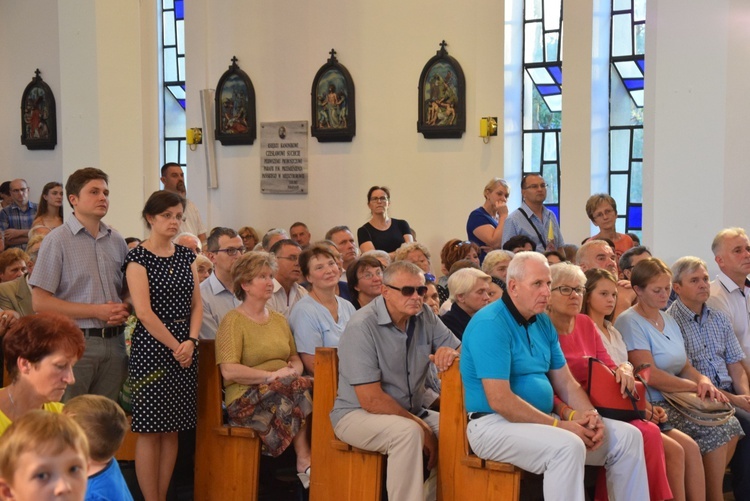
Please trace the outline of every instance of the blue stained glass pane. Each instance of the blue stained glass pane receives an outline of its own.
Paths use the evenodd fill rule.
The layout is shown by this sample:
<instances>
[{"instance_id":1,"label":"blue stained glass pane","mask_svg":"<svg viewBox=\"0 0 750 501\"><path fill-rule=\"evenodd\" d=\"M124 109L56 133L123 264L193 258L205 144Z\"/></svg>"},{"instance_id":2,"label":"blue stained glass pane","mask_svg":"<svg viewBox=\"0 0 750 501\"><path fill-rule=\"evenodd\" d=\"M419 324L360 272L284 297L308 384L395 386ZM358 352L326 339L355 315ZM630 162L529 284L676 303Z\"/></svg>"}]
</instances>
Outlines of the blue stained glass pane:
<instances>
[{"instance_id":1,"label":"blue stained glass pane","mask_svg":"<svg viewBox=\"0 0 750 501\"><path fill-rule=\"evenodd\" d=\"M547 208L554 213L559 223L560 221L560 209L559 205L555 204L554 205L550 204L550 205L545 204L546 209ZM545 237L546 239L546 234Z\"/></svg>"},{"instance_id":2,"label":"blue stained glass pane","mask_svg":"<svg viewBox=\"0 0 750 501\"><path fill-rule=\"evenodd\" d=\"M641 72L645 74L645 59L639 59L635 61L636 64L639 68Z\"/></svg>"},{"instance_id":3,"label":"blue stained glass pane","mask_svg":"<svg viewBox=\"0 0 750 501\"><path fill-rule=\"evenodd\" d=\"M640 90L644 88L644 78L640 78L636 79L622 79L625 86L629 91L634 90Z\"/></svg>"},{"instance_id":4,"label":"blue stained glass pane","mask_svg":"<svg viewBox=\"0 0 750 501\"><path fill-rule=\"evenodd\" d=\"M628 212L628 228L633 229L642 229L642 205L630 205Z\"/></svg>"},{"instance_id":5,"label":"blue stained glass pane","mask_svg":"<svg viewBox=\"0 0 750 501\"><path fill-rule=\"evenodd\" d=\"M174 20L174 13L170 11L163 13L163 44L166 46L174 46L176 43L176 38Z\"/></svg>"},{"instance_id":6,"label":"blue stained glass pane","mask_svg":"<svg viewBox=\"0 0 750 501\"><path fill-rule=\"evenodd\" d=\"M183 109L187 108L186 107L186 100L184 99L179 99L177 100Z\"/></svg>"},{"instance_id":7,"label":"blue stained glass pane","mask_svg":"<svg viewBox=\"0 0 750 501\"><path fill-rule=\"evenodd\" d=\"M174 0L175 17L178 19L184 19L184 1L182 0Z\"/></svg>"},{"instance_id":8,"label":"blue stained glass pane","mask_svg":"<svg viewBox=\"0 0 750 501\"><path fill-rule=\"evenodd\" d=\"M537 89L542 96L556 95L561 94L561 87L556 85L536 85Z\"/></svg>"},{"instance_id":9,"label":"blue stained glass pane","mask_svg":"<svg viewBox=\"0 0 750 501\"><path fill-rule=\"evenodd\" d=\"M563 83L562 76L562 70L561 66L550 66L552 67L548 67L548 70L554 79L556 83L561 85Z\"/></svg>"}]
</instances>

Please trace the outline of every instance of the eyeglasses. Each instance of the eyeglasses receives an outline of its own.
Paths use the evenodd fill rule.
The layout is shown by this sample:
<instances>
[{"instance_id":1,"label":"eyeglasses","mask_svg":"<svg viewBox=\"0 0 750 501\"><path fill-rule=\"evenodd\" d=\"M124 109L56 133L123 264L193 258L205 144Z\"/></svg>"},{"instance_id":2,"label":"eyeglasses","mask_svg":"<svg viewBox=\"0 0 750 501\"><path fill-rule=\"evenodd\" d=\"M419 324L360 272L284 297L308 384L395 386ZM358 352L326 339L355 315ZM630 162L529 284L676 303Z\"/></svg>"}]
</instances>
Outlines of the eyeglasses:
<instances>
[{"instance_id":1,"label":"eyeglasses","mask_svg":"<svg viewBox=\"0 0 750 501\"><path fill-rule=\"evenodd\" d=\"M567 286L559 286L550 290L554 291L558 290L562 295L569 296L574 292L581 297L585 291L585 287L575 287L575 288Z\"/></svg>"},{"instance_id":2,"label":"eyeglasses","mask_svg":"<svg viewBox=\"0 0 750 501\"><path fill-rule=\"evenodd\" d=\"M372 197L370 198L370 202L380 202L384 203L389 201L388 197L383 196L381 197Z\"/></svg>"},{"instance_id":3,"label":"eyeglasses","mask_svg":"<svg viewBox=\"0 0 750 501\"><path fill-rule=\"evenodd\" d=\"M541 188L541 189L545 189L549 186L545 183L539 183L541 184L536 184L528 185L524 188L522 189L528 189L535 190Z\"/></svg>"},{"instance_id":4,"label":"eyeglasses","mask_svg":"<svg viewBox=\"0 0 750 501\"><path fill-rule=\"evenodd\" d=\"M615 211L611 209L606 209L604 210L593 214L594 219L598 219L605 216L610 216L615 213Z\"/></svg>"},{"instance_id":5,"label":"eyeglasses","mask_svg":"<svg viewBox=\"0 0 750 501\"><path fill-rule=\"evenodd\" d=\"M358 280L370 280L376 277L382 278L383 275L382 270L378 270L375 272L367 272L360 276Z\"/></svg>"},{"instance_id":6,"label":"eyeglasses","mask_svg":"<svg viewBox=\"0 0 750 501\"><path fill-rule=\"evenodd\" d=\"M239 248L231 247L224 249L219 249L212 252L225 252L229 257L234 256L238 254L238 253L243 254L245 253L247 249L244 246Z\"/></svg>"},{"instance_id":7,"label":"eyeglasses","mask_svg":"<svg viewBox=\"0 0 750 501\"><path fill-rule=\"evenodd\" d=\"M294 255L290 256L276 256L277 259L284 259L289 261L293 263L295 263L299 262L299 256L297 255Z\"/></svg>"},{"instance_id":8,"label":"eyeglasses","mask_svg":"<svg viewBox=\"0 0 750 501\"><path fill-rule=\"evenodd\" d=\"M407 297L411 297L416 292L421 298L425 295L427 291L427 286L418 286L416 287L412 286L396 287L389 284L384 284L389 288L400 291L403 296Z\"/></svg>"},{"instance_id":9,"label":"eyeglasses","mask_svg":"<svg viewBox=\"0 0 750 501\"><path fill-rule=\"evenodd\" d=\"M186 219L183 215L178 213L179 214L172 215L174 214L168 212L166 213L157 214L157 216L162 218L166 220L171 220L173 219L182 222L184 222Z\"/></svg>"}]
</instances>

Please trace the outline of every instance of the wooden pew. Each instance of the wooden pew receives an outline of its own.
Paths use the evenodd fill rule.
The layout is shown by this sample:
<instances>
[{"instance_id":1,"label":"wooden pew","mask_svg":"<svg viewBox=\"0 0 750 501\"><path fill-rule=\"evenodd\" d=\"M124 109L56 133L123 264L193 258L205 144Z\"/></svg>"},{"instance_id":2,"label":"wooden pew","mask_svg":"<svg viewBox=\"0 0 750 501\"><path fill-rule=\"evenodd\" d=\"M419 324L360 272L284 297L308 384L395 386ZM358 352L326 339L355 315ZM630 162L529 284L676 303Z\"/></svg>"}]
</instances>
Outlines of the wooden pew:
<instances>
[{"instance_id":1,"label":"wooden pew","mask_svg":"<svg viewBox=\"0 0 750 501\"><path fill-rule=\"evenodd\" d=\"M194 498L198 500L214 501L255 500L258 496L258 480L261 443L255 432L248 428L232 427L224 423L222 408L222 379L216 362L214 340L201 342L199 349L198 395L198 411L196 435L195 482Z\"/></svg>"},{"instance_id":2,"label":"wooden pew","mask_svg":"<svg viewBox=\"0 0 750 501\"><path fill-rule=\"evenodd\" d=\"M465 408L463 387L459 370L459 360L456 360L448 370L441 374L442 385L440 406L438 472L438 501L472 500L477 501L507 501L519 499L522 470L510 464L484 460L470 452L466 432L468 418Z\"/></svg>"},{"instance_id":3,"label":"wooden pew","mask_svg":"<svg viewBox=\"0 0 750 501\"><path fill-rule=\"evenodd\" d=\"M350 500L365 501L380 501L382 493L385 457L378 453L355 448L339 440L335 437L329 415L337 395L338 377L338 357L336 348L317 348L315 356L315 379L313 401L311 474L310 493L310 501Z\"/></svg>"}]
</instances>

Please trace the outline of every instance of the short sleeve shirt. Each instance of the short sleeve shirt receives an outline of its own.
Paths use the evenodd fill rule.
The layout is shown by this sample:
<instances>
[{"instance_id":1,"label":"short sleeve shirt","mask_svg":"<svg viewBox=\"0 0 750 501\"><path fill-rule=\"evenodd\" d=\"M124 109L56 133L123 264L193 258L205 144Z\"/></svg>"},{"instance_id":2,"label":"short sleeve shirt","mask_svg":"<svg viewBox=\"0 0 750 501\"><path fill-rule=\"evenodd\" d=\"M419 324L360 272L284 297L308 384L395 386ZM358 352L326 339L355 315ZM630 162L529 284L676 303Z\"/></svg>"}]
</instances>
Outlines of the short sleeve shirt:
<instances>
[{"instance_id":1,"label":"short sleeve shirt","mask_svg":"<svg viewBox=\"0 0 750 501\"><path fill-rule=\"evenodd\" d=\"M490 406L481 379L509 380L512 392L545 414L553 410L553 388L547 376L548 371L562 368L566 363L555 328L546 314L539 314L526 321L518 313L507 294L500 299L479 310L472 318L464 333L460 368L465 391L465 403L468 412L494 412Z\"/></svg>"},{"instance_id":2,"label":"short sleeve shirt","mask_svg":"<svg viewBox=\"0 0 750 501\"><path fill-rule=\"evenodd\" d=\"M411 230L408 221L391 218L391 225L387 230L382 231L375 228L368 222L357 230L357 239L360 245L365 242L371 242L376 250L382 250L386 252L393 252L404 244L404 235L411 235Z\"/></svg>"},{"instance_id":3,"label":"short sleeve shirt","mask_svg":"<svg viewBox=\"0 0 750 501\"><path fill-rule=\"evenodd\" d=\"M348 322L356 310L352 304L344 299L336 296L338 307L338 321L335 321L327 309L308 295L299 300L292 309L289 318L289 323L292 330L299 353L314 355L316 347L338 347L340 339Z\"/></svg>"},{"instance_id":4,"label":"short sleeve shirt","mask_svg":"<svg viewBox=\"0 0 750 501\"><path fill-rule=\"evenodd\" d=\"M442 323L429 307L424 305L422 311L410 318L407 332L411 332L411 339L407 342L408 335L396 327L391 318L383 297L379 296L352 315L341 338L338 350L339 360L339 375L338 394L330 417L334 427L343 416L352 411L361 408L353 386L380 382L382 389L405 409L415 415L421 414L426 379L429 371L430 357L441 345L456 349L462 344Z\"/></svg>"}]
</instances>

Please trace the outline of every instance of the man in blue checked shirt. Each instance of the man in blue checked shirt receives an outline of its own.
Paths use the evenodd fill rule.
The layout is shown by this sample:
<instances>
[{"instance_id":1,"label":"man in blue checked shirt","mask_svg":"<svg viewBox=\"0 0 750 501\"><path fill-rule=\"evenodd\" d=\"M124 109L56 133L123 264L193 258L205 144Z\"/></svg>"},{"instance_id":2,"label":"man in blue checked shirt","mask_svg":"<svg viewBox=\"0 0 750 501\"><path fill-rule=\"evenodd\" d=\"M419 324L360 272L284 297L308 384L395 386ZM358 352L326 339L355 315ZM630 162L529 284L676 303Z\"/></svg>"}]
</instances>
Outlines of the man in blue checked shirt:
<instances>
[{"instance_id":1,"label":"man in blue checked shirt","mask_svg":"<svg viewBox=\"0 0 750 501\"><path fill-rule=\"evenodd\" d=\"M727 396L736 410L736 415L746 436L739 441L730 465L732 472L732 483L735 499L750 499L750 438L750 392L750 388L746 374L742 364L745 355L736 337L729 317L721 311L713 309L706 305L710 292L709 276L705 262L696 257L683 257L676 261L672 267L673 277L673 288L678 297L667 310L679 325L683 335L687 354L693 367L706 377Z\"/></svg>"},{"instance_id":2,"label":"man in blue checked shirt","mask_svg":"<svg viewBox=\"0 0 750 501\"><path fill-rule=\"evenodd\" d=\"M10 192L13 202L8 206L4 208L0 212L0 229L4 233L5 245L6 248L14 247L23 248L28 240L28 232L37 214L37 205L29 201L29 188L26 181L22 179L16 179L10 182Z\"/></svg>"}]
</instances>

